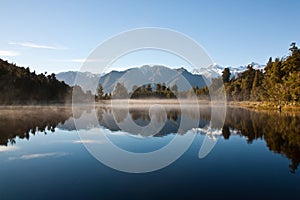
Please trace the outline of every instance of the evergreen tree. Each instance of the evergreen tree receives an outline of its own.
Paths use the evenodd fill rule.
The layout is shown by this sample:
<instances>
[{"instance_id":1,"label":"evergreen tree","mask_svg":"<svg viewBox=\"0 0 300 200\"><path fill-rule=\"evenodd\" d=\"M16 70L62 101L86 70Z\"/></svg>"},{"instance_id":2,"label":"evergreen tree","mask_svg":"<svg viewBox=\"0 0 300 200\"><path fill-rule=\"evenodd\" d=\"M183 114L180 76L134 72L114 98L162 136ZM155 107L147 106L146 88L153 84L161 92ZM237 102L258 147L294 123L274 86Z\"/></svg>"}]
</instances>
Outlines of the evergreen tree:
<instances>
[{"instance_id":1,"label":"evergreen tree","mask_svg":"<svg viewBox=\"0 0 300 200\"><path fill-rule=\"evenodd\" d=\"M152 91L152 87L150 83L147 85L147 89L146 89L148 93L151 93Z\"/></svg>"},{"instance_id":2,"label":"evergreen tree","mask_svg":"<svg viewBox=\"0 0 300 200\"><path fill-rule=\"evenodd\" d=\"M128 98L128 91L126 87L125 88L124 84L118 82L115 87L113 93L113 97L117 99L121 99Z\"/></svg>"},{"instance_id":3,"label":"evergreen tree","mask_svg":"<svg viewBox=\"0 0 300 200\"><path fill-rule=\"evenodd\" d=\"M102 99L103 98L103 94L104 94L102 85L99 83L97 89L97 95L98 99Z\"/></svg>"},{"instance_id":4,"label":"evergreen tree","mask_svg":"<svg viewBox=\"0 0 300 200\"><path fill-rule=\"evenodd\" d=\"M166 91L167 87L166 88L166 83L162 83L161 90L162 92Z\"/></svg>"},{"instance_id":5,"label":"evergreen tree","mask_svg":"<svg viewBox=\"0 0 300 200\"><path fill-rule=\"evenodd\" d=\"M177 93L178 89L177 85L175 84L171 86L171 90L173 93Z\"/></svg>"},{"instance_id":6,"label":"evergreen tree","mask_svg":"<svg viewBox=\"0 0 300 200\"><path fill-rule=\"evenodd\" d=\"M262 87L263 73L261 71L257 70L255 72L255 76L253 82L251 92L250 99L256 101L260 101L262 100L261 95L262 95L261 93Z\"/></svg>"},{"instance_id":7,"label":"evergreen tree","mask_svg":"<svg viewBox=\"0 0 300 200\"><path fill-rule=\"evenodd\" d=\"M225 68L222 73L222 77L223 83L228 83L230 79L231 74L229 68Z\"/></svg>"},{"instance_id":8,"label":"evergreen tree","mask_svg":"<svg viewBox=\"0 0 300 200\"><path fill-rule=\"evenodd\" d=\"M156 93L159 94L160 94L161 90L161 85L162 84L158 83L156 85Z\"/></svg>"},{"instance_id":9,"label":"evergreen tree","mask_svg":"<svg viewBox=\"0 0 300 200\"><path fill-rule=\"evenodd\" d=\"M298 50L298 47L297 47L295 42L294 42L290 44L290 48L289 49L292 53Z\"/></svg>"}]
</instances>

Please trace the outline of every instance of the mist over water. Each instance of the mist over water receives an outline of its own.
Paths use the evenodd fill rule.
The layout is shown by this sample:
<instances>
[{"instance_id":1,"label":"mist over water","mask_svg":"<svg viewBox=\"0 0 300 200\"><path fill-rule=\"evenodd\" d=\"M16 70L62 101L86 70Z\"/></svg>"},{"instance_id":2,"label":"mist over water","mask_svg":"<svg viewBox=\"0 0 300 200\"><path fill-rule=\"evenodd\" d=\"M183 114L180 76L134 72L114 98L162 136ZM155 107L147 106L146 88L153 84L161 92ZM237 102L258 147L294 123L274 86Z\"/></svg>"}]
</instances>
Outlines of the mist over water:
<instances>
[{"instance_id":1,"label":"mist over water","mask_svg":"<svg viewBox=\"0 0 300 200\"><path fill-rule=\"evenodd\" d=\"M197 117L192 106L188 106L181 108L176 105L169 104L163 107L166 115L159 114L162 109L152 110L145 103L137 106L131 106L127 109L120 107L113 108L109 106L81 107L72 110L71 106L46 106L0 107L0 173L3 178L0 182L2 197L16 198L21 193L24 197L43 196L50 199L57 197L56 193L44 196L50 188L54 190L63 187L62 195L70 198L80 195L91 198L102 198L118 189L118 194L112 195L116 198L129 194L134 191L150 198L161 197L183 198L192 197L215 197L211 190L212 186L220 188L226 198L230 198L234 194L224 192L231 189L233 185L240 185L246 181L247 187L237 190L234 197L254 197L246 188L251 185L251 190L259 191L263 189L266 196L274 198L283 197L295 197L300 178L299 174L300 152L300 113L263 112L253 111L237 108L228 108L224 124L222 128L214 127L211 123L211 106L206 104L199 107L200 119L196 126L185 125L186 129L179 129L181 118L185 118L193 124ZM90 139L84 140L78 136L76 128L88 135L96 134L100 131L104 132L113 144L126 151L137 153L145 153L158 150L169 144L178 133L182 137L195 136L195 140L182 157L167 167L152 173L134 175L118 172L98 162L84 149L83 144L104 145L103 141ZM145 132L131 132L129 127L124 131L118 125L130 120L143 128L152 123L160 128L158 132L150 135ZM203 159L199 159L198 155L202 142L205 138L216 143L210 153ZM35 187L39 191L34 194L26 192L29 187ZM127 180L126 186L120 187L121 180ZM163 191L159 189L161 183L165 186ZM284 186L278 185L284 179ZM18 194L10 192L18 189ZM178 191L175 197L174 189ZM41 184L38 179L44 180ZM92 185L90 188L83 185ZM92 120L95 115L97 120ZM23 170L17 170L20 166ZM139 182L145 183L140 186Z\"/></svg>"}]
</instances>

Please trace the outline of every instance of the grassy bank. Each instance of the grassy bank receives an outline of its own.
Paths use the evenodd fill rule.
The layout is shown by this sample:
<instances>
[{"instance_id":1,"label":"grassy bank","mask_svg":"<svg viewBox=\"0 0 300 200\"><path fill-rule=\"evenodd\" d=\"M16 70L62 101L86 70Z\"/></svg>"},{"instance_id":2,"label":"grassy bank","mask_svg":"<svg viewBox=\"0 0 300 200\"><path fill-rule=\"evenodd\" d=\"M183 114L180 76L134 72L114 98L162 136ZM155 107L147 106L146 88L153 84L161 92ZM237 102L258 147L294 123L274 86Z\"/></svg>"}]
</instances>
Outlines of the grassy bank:
<instances>
[{"instance_id":1,"label":"grassy bank","mask_svg":"<svg viewBox=\"0 0 300 200\"><path fill-rule=\"evenodd\" d=\"M269 110L288 111L300 111L300 104L298 103L282 103L281 105L277 103L271 102L262 102L244 101L231 101L227 103L230 106L237 107L241 107L250 109L261 110Z\"/></svg>"}]
</instances>

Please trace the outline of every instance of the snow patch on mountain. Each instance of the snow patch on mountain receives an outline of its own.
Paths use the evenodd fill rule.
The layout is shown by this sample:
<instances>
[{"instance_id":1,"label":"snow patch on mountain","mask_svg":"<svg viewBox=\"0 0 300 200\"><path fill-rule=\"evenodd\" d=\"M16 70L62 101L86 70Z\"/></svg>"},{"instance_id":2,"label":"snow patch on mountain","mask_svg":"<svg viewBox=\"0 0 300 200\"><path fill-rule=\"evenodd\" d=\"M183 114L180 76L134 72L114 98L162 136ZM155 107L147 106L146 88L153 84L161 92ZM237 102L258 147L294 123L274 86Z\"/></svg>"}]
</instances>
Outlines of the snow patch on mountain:
<instances>
[{"instance_id":1,"label":"snow patch on mountain","mask_svg":"<svg viewBox=\"0 0 300 200\"><path fill-rule=\"evenodd\" d=\"M263 70L265 66L266 65L261 65L257 63L253 62L252 62L247 65L240 66L238 67L226 66L224 67L219 65L215 63L211 65L206 68L195 69L191 72L194 74L197 74L205 76L207 79L216 78L222 76L222 71L223 73L224 68L229 68L231 73L231 78L235 76L235 78L238 74L243 72L247 70L248 66L252 66L255 69L259 70Z\"/></svg>"},{"instance_id":2,"label":"snow patch on mountain","mask_svg":"<svg viewBox=\"0 0 300 200\"><path fill-rule=\"evenodd\" d=\"M136 85L140 86L146 83L166 83L167 85L171 85L175 84L178 86L178 90L184 91L190 89L186 86L191 86L195 87L197 86L202 87L210 84L212 78L220 77L225 67L215 64L213 64L206 68L195 69L191 72L190 72L184 68L173 69L160 65L146 65L139 67L130 68L126 70L122 71L116 71L114 70L108 73L104 74L93 74L89 72L77 72L71 71L67 72L63 72L56 75L57 79L66 83L71 86L74 86L75 82L85 91L90 90L94 93L96 92L96 88L99 83L101 83L104 89L104 93L112 92L117 82L123 83L128 90L131 91L132 85ZM265 66L253 62L247 65L237 67L225 66L230 69L231 77L236 76L247 69L249 65L256 69L263 70Z\"/></svg>"}]
</instances>

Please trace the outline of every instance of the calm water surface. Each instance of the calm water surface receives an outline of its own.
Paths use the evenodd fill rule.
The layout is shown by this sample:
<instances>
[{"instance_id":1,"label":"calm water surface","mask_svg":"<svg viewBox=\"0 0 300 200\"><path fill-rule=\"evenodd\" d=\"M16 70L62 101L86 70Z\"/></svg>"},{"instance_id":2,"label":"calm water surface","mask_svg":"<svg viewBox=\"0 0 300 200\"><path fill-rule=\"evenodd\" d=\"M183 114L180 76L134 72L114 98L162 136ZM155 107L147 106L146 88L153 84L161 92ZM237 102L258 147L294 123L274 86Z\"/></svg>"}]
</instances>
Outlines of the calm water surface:
<instances>
[{"instance_id":1,"label":"calm water surface","mask_svg":"<svg viewBox=\"0 0 300 200\"><path fill-rule=\"evenodd\" d=\"M192 121L195 117L192 113L180 111L176 108L168 108L165 124L158 134L151 137L135 133L121 131L117 124L131 119L140 126L145 126L149 123L150 117L147 109L130 109L128 113L121 109L114 113L110 108L82 109L74 113L70 107L0 107L0 199L64 199L68 198L77 199L152 199L156 198L181 199L281 199L300 199L300 172L298 168L300 161L300 114L294 113L260 112L250 111L238 108L228 108L224 126L208 136L208 132L210 125L210 108L200 108L200 120L197 127L192 127L188 130L179 130L180 120L185 114ZM77 128L86 132L94 131L100 128L105 131L108 138L116 145L125 150L139 153L157 150L168 144L179 133L181 137L196 136L192 144L184 154L175 162L163 169L149 173L135 174L121 172L110 168L95 159L86 149L83 143L88 143L93 141L82 141L77 133L74 118L77 122ZM205 136L216 143L211 152L203 159L199 159L198 154ZM97 123L90 121L91 116L97 116Z\"/></svg>"}]
</instances>

